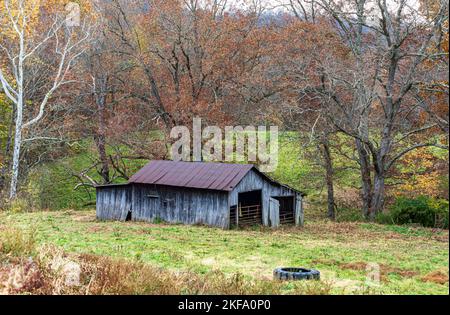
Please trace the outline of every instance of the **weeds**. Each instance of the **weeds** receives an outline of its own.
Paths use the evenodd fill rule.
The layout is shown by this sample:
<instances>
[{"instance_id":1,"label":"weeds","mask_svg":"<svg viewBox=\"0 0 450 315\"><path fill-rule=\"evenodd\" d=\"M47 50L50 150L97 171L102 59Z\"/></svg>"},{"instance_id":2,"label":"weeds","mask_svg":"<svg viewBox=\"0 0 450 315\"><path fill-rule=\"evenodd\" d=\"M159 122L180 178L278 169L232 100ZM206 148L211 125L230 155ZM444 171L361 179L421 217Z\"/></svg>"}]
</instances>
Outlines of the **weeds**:
<instances>
[{"instance_id":1,"label":"weeds","mask_svg":"<svg viewBox=\"0 0 450 315\"><path fill-rule=\"evenodd\" d=\"M35 235L36 231L35 228L32 228L26 233L19 229L11 227L6 227L0 231L1 235L0 242L0 253L9 256L19 257L33 255L35 248Z\"/></svg>"}]
</instances>

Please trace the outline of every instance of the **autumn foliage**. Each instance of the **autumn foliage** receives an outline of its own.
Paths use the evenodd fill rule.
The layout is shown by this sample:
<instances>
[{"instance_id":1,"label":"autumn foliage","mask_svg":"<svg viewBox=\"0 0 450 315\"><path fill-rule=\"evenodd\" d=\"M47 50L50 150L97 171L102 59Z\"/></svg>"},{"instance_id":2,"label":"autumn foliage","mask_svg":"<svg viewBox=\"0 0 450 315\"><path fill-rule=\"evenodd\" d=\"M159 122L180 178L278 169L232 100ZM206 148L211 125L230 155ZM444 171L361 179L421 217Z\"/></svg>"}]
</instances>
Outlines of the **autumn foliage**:
<instances>
[{"instance_id":1,"label":"autumn foliage","mask_svg":"<svg viewBox=\"0 0 450 315\"><path fill-rule=\"evenodd\" d=\"M282 131L298 133L299 137L292 141L304 150L307 162L319 166L320 182L326 187L329 218L334 218L335 196L349 195L345 191L358 192L356 206L363 208L364 216L372 218L400 196L414 197L420 194L448 199L448 187L444 183L448 175L448 140L448 18L442 12L446 4L442 1L424 1L416 11L391 10L378 1L377 11L369 9L370 1L318 1L316 10L300 10L291 3L282 10L270 10L257 1L244 1L239 5L230 5L223 1L142 0L138 1L79 1L82 26L89 26L89 32L85 33L61 25L51 38L38 48L23 66L23 110L25 121L41 114L31 128L24 128L20 154L13 155L13 145L17 138L17 106L6 94L6 83L0 91L0 188L6 193L13 171L13 161L20 159L19 188L25 186L29 175L36 167L72 154L75 143L88 140L95 154L81 172L68 171L69 175L78 179L80 187L88 189L94 185L127 180L135 168L133 160L170 158L168 151L170 129L177 125L190 126L194 117L201 117L205 124L221 126L232 125L278 125ZM67 1L1 0L0 12L10 12L20 25L26 22L23 31L30 49L50 31L56 18L64 22ZM11 56L17 53L20 40L9 15L0 14L0 68L14 91L18 85ZM88 35L70 61L62 84L51 90L68 33L76 41ZM351 186L340 178L350 168L353 176ZM309 183L295 182L298 189ZM42 110L40 105L47 97L48 101Z\"/></svg>"}]
</instances>

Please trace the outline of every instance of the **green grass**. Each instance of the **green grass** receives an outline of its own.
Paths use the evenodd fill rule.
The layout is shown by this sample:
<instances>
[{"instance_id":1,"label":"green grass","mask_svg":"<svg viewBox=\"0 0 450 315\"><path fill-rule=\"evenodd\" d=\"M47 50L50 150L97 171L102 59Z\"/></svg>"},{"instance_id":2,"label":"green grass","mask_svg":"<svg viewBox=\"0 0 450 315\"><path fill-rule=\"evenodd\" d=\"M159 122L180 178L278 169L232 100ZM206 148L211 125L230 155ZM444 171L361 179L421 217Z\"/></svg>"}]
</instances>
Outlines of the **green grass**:
<instances>
[{"instance_id":1,"label":"green grass","mask_svg":"<svg viewBox=\"0 0 450 315\"><path fill-rule=\"evenodd\" d=\"M333 283L333 293L352 293L355 288L359 294L366 278L365 263L378 263L381 267L381 282L379 286L372 286L369 293L396 294L448 294L448 282L441 284L422 280L429 274L436 271L444 271L448 275L449 252L448 245L448 231L420 228L389 226L366 223L334 223L323 221L307 222L304 228L293 227L274 230L265 228L244 230L223 230L209 227L128 222L102 222L95 220L95 211L65 211L63 212L0 213L0 233L3 226L33 230L37 244L54 244L71 253L88 253L143 262L173 270L188 270L202 275L216 269L230 275L239 271L248 277L270 279L274 268L280 266L300 266L320 269L323 279Z\"/></svg>"},{"instance_id":2,"label":"green grass","mask_svg":"<svg viewBox=\"0 0 450 315\"><path fill-rule=\"evenodd\" d=\"M95 189L87 186L77 186L80 182L74 175L79 174L88 168L87 176L102 184L102 180L96 169L92 167L93 163L97 160L97 153L94 144L88 140L75 143L68 150L66 156L55 161L43 164L34 170L30 175L28 186L24 188L32 197L34 207L38 209L50 209L54 210L67 209L80 209L88 207L92 207L96 194ZM124 159L130 175L134 173L149 161L137 159L139 160ZM109 146L107 152L110 156L116 154ZM122 154L126 155L128 153L126 148L121 148ZM114 181L117 182L127 182L122 177Z\"/></svg>"}]
</instances>

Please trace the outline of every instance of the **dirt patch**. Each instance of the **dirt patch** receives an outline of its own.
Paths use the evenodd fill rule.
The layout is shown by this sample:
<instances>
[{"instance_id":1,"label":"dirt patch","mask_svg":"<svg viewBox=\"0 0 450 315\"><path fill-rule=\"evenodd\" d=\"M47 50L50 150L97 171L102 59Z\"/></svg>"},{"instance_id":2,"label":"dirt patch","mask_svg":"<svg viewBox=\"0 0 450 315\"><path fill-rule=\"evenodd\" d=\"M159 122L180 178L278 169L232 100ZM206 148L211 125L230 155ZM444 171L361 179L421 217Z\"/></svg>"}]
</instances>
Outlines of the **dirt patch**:
<instances>
[{"instance_id":1,"label":"dirt patch","mask_svg":"<svg viewBox=\"0 0 450 315\"><path fill-rule=\"evenodd\" d=\"M446 273L440 270L437 270L430 273L429 273L421 278L421 281L426 282L431 282L439 284L445 284L449 282L449 275Z\"/></svg>"},{"instance_id":2,"label":"dirt patch","mask_svg":"<svg viewBox=\"0 0 450 315\"><path fill-rule=\"evenodd\" d=\"M368 263L362 262L352 262L348 263L343 263L339 264L339 267L343 269L357 270L358 271L362 270L366 270L367 264Z\"/></svg>"},{"instance_id":3,"label":"dirt patch","mask_svg":"<svg viewBox=\"0 0 450 315\"><path fill-rule=\"evenodd\" d=\"M393 272L399 274L400 276L410 278L418 275L419 273L417 271L411 270L405 270L396 268Z\"/></svg>"},{"instance_id":4,"label":"dirt patch","mask_svg":"<svg viewBox=\"0 0 450 315\"><path fill-rule=\"evenodd\" d=\"M408 269L403 269L383 264L380 264L380 273L381 279L387 281L387 278L388 274L394 273L399 275L402 277L410 278L418 275L419 273L417 271ZM347 269L361 271L365 271L368 265L368 263L364 262L350 262L348 263L343 263L339 264L339 267L343 269Z\"/></svg>"},{"instance_id":5,"label":"dirt patch","mask_svg":"<svg viewBox=\"0 0 450 315\"><path fill-rule=\"evenodd\" d=\"M337 265L340 263L336 260L332 259L316 259L312 261L312 264L326 265L329 266Z\"/></svg>"},{"instance_id":6,"label":"dirt patch","mask_svg":"<svg viewBox=\"0 0 450 315\"><path fill-rule=\"evenodd\" d=\"M448 232L446 233L438 233L433 235L432 238L434 240L445 243L449 243L449 236Z\"/></svg>"}]
</instances>

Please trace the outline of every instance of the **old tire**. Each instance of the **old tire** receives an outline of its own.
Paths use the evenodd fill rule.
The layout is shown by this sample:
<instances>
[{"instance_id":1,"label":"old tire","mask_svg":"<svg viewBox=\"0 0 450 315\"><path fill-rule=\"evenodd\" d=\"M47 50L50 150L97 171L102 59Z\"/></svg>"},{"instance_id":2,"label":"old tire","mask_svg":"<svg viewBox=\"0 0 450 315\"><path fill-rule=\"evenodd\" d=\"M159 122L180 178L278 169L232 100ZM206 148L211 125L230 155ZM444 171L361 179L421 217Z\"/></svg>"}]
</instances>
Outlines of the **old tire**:
<instances>
[{"instance_id":1,"label":"old tire","mask_svg":"<svg viewBox=\"0 0 450 315\"><path fill-rule=\"evenodd\" d=\"M289 267L285 268L276 268L273 273L274 279L281 280L319 280L320 278L320 273L318 270L292 267Z\"/></svg>"}]
</instances>

